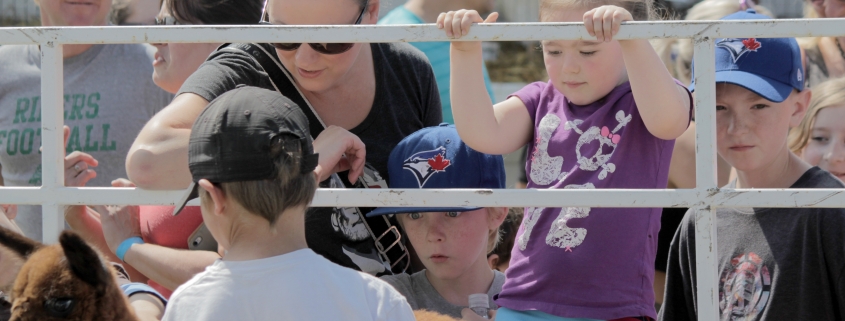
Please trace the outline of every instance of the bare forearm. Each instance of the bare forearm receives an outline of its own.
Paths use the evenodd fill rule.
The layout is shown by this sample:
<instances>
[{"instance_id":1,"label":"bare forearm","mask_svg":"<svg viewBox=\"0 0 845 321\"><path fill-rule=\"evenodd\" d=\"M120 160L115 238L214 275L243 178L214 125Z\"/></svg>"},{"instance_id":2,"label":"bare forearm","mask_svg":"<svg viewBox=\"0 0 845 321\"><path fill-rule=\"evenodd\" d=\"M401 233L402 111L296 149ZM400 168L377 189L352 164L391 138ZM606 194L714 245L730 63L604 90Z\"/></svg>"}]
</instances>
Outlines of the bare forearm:
<instances>
[{"instance_id":1,"label":"bare forearm","mask_svg":"<svg viewBox=\"0 0 845 321\"><path fill-rule=\"evenodd\" d=\"M216 260L220 258L219 254L215 252L205 251L194 251L174 249L152 244L136 244L129 249L124 257L125 262L133 267L142 273L150 279L171 290L175 290L179 286L189 280L195 275L203 271Z\"/></svg>"},{"instance_id":2,"label":"bare forearm","mask_svg":"<svg viewBox=\"0 0 845 321\"><path fill-rule=\"evenodd\" d=\"M479 152L491 154L504 154L512 152L524 144L510 143L519 139L506 134L510 131L504 129L486 90L483 76L481 47L480 43L475 49L464 51L451 47L451 70L450 87L453 117L458 131L463 141Z\"/></svg>"},{"instance_id":3,"label":"bare forearm","mask_svg":"<svg viewBox=\"0 0 845 321\"><path fill-rule=\"evenodd\" d=\"M190 134L193 123L209 102L197 94L185 93L176 97L173 102L158 113L144 126L132 146L126 160L126 167L129 178L139 187L146 189L180 189L185 188L192 182L188 167L188 146Z\"/></svg>"},{"instance_id":4,"label":"bare forearm","mask_svg":"<svg viewBox=\"0 0 845 321\"><path fill-rule=\"evenodd\" d=\"M619 41L623 48L623 56L632 90L638 109L647 128L652 135L662 139L674 139L680 136L686 129L689 123L690 107L690 99L684 88L680 87L671 76L649 42L645 39Z\"/></svg>"},{"instance_id":5,"label":"bare forearm","mask_svg":"<svg viewBox=\"0 0 845 321\"><path fill-rule=\"evenodd\" d=\"M188 144L191 130L170 128L153 124L148 124L136 139L126 159L126 168L129 179L139 187L145 189L180 189L185 188L192 182L188 166Z\"/></svg>"}]
</instances>

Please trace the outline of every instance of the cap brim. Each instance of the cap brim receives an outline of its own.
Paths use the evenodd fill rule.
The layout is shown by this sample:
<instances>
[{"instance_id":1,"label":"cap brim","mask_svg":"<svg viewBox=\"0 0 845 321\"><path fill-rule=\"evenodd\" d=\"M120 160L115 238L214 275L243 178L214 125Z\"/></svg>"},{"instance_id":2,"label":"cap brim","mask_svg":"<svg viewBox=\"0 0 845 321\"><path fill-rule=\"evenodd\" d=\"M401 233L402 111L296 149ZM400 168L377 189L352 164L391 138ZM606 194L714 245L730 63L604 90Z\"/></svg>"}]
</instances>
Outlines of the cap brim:
<instances>
[{"instance_id":1,"label":"cap brim","mask_svg":"<svg viewBox=\"0 0 845 321\"><path fill-rule=\"evenodd\" d=\"M779 82L772 79L743 71L733 70L717 71L715 77L716 83L728 83L743 87L770 101L778 103L782 102L788 98L794 88L790 85ZM689 88L692 93L695 89L694 82Z\"/></svg>"},{"instance_id":2,"label":"cap brim","mask_svg":"<svg viewBox=\"0 0 845 321\"><path fill-rule=\"evenodd\" d=\"M199 186L197 182L192 182L187 193L183 197L177 204L173 212L173 216L177 215L184 209L188 202L199 197L198 190Z\"/></svg>"},{"instance_id":3,"label":"cap brim","mask_svg":"<svg viewBox=\"0 0 845 321\"><path fill-rule=\"evenodd\" d=\"M395 214L413 213L428 212L461 212L472 211L477 210L483 207L380 207L382 208L377 208L370 212L366 214L366 217L372 217L384 215Z\"/></svg>"}]
</instances>

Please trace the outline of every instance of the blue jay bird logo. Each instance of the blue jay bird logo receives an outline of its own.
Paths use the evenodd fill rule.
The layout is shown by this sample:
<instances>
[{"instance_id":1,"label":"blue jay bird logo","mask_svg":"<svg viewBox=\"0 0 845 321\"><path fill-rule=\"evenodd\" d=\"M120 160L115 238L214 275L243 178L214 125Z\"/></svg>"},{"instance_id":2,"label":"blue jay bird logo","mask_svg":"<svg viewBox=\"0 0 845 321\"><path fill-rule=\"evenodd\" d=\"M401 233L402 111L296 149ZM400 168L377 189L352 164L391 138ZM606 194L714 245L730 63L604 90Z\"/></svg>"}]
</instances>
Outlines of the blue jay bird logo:
<instances>
[{"instance_id":1,"label":"blue jay bird logo","mask_svg":"<svg viewBox=\"0 0 845 321\"><path fill-rule=\"evenodd\" d=\"M755 52L762 47L762 44L754 38L741 39L737 38L725 38L727 39L722 39L717 42L716 46L726 49L731 55L733 59L734 63L736 63L740 57L749 52Z\"/></svg>"},{"instance_id":2,"label":"blue jay bird logo","mask_svg":"<svg viewBox=\"0 0 845 321\"><path fill-rule=\"evenodd\" d=\"M445 171L451 164L451 160L445 159L446 149L442 146L434 150L420 152L413 155L403 162L403 168L412 172L417 180L420 188L422 188L430 177L436 173Z\"/></svg>"}]
</instances>

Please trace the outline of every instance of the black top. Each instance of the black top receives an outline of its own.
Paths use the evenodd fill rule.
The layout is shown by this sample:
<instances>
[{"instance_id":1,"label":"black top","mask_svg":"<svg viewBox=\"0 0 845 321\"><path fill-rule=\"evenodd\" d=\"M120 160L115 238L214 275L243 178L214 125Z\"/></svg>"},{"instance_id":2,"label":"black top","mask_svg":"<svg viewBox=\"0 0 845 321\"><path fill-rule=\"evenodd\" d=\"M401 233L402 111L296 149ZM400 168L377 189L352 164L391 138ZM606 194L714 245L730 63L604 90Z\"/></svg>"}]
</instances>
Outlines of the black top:
<instances>
[{"instance_id":1,"label":"black top","mask_svg":"<svg viewBox=\"0 0 845 321\"><path fill-rule=\"evenodd\" d=\"M406 43L371 43L376 81L376 93L372 108L363 122L349 131L361 139L366 145L367 168L364 179L369 186L386 188L387 163L390 152L403 138L422 128L437 125L443 120L438 90L431 67L426 58L420 51ZM306 216L306 236L309 246L316 252L341 265L374 274L386 272L373 246L373 241L362 222L361 214L349 208L341 209L318 208L309 210ZM224 48L213 53L186 81L180 90L180 94L185 92L197 94L209 101L241 84L275 90L264 69L246 52L231 48ZM338 186L340 182L330 182L326 180L320 187ZM351 186L344 174L340 174L345 186ZM367 220L385 220L377 217ZM365 213L369 210L361 208Z\"/></svg>"},{"instance_id":2,"label":"black top","mask_svg":"<svg viewBox=\"0 0 845 321\"><path fill-rule=\"evenodd\" d=\"M843 320L845 316L845 280L845 209L831 208L726 208L717 210L717 227L720 315L720 320ZM696 290L695 229L694 211L690 210L686 215L672 243L669 260L665 297L659 316L659 320L696 320ZM844 188L844 184L826 171L813 167L794 183L790 188Z\"/></svg>"}]
</instances>

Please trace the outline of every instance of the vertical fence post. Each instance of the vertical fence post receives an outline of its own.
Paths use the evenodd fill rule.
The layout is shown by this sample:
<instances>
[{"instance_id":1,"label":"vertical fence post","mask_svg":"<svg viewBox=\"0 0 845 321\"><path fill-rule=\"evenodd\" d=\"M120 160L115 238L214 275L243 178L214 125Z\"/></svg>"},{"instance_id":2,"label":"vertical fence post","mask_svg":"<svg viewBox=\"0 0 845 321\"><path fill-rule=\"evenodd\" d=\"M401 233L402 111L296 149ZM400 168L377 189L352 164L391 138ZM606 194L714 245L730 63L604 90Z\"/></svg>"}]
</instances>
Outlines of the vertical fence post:
<instances>
[{"instance_id":1,"label":"vertical fence post","mask_svg":"<svg viewBox=\"0 0 845 321\"><path fill-rule=\"evenodd\" d=\"M707 37L696 37L694 41L695 87L696 143L696 188L704 199L705 203L696 208L695 224L697 303L698 320L717 320L719 315L718 294L718 254L716 226L716 209L709 204L711 191L717 190L716 134L716 117L715 54L714 39Z\"/></svg>"},{"instance_id":2,"label":"vertical fence post","mask_svg":"<svg viewBox=\"0 0 845 321\"><path fill-rule=\"evenodd\" d=\"M64 186L64 160L65 150L63 144L63 132L62 128L64 120L63 79L63 45L52 42L41 43L41 85L42 113L41 131L42 143L42 192L48 193ZM53 203L43 203L42 208L42 241L47 244L57 242L59 234L64 226L63 206Z\"/></svg>"}]
</instances>

